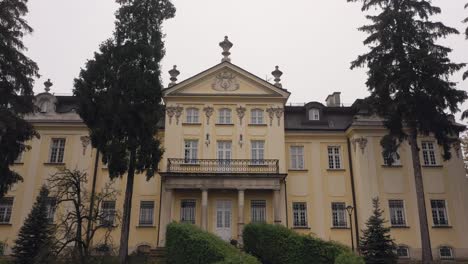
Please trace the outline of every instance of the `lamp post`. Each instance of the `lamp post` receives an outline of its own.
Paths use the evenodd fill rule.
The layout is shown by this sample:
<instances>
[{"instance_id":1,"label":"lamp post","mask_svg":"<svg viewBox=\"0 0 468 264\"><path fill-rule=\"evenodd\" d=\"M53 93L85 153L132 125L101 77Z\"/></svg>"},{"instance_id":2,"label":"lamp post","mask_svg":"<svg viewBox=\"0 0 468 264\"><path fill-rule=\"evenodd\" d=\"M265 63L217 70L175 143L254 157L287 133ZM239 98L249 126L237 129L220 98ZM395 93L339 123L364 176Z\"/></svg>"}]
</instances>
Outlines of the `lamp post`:
<instances>
[{"instance_id":1,"label":"lamp post","mask_svg":"<svg viewBox=\"0 0 468 264\"><path fill-rule=\"evenodd\" d=\"M352 249L353 253L355 249L354 246L353 230L352 221L352 216L351 218L354 208L354 207L350 205L349 204L346 208L346 212L347 210L349 217L350 225L351 241Z\"/></svg>"}]
</instances>

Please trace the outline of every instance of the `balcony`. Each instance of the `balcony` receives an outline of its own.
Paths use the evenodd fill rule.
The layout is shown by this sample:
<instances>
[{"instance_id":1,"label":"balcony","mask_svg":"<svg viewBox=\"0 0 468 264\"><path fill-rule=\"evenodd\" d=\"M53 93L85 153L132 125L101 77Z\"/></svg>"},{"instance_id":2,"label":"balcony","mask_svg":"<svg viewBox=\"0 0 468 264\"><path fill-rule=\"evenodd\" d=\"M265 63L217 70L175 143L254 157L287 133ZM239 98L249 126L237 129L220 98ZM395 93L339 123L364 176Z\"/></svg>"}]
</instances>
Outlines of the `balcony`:
<instances>
[{"instance_id":1,"label":"balcony","mask_svg":"<svg viewBox=\"0 0 468 264\"><path fill-rule=\"evenodd\" d=\"M226 160L224 159L183 159L169 158L167 165L167 173L182 174L279 174L279 160L272 160L233 159Z\"/></svg>"}]
</instances>

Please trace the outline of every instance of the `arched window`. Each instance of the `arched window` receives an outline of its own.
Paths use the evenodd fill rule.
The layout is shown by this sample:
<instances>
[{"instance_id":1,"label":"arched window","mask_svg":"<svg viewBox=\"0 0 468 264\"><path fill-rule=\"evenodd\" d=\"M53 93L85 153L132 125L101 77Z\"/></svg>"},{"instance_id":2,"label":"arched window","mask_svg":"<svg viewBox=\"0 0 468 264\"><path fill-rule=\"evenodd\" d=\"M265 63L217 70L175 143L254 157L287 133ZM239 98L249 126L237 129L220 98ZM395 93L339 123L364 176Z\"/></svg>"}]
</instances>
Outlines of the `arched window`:
<instances>
[{"instance_id":1,"label":"arched window","mask_svg":"<svg viewBox=\"0 0 468 264\"><path fill-rule=\"evenodd\" d=\"M251 112L251 124L264 124L264 111L260 109L252 109Z\"/></svg>"},{"instance_id":2,"label":"arched window","mask_svg":"<svg viewBox=\"0 0 468 264\"><path fill-rule=\"evenodd\" d=\"M199 123L199 110L196 108L188 108L186 111L186 123Z\"/></svg>"},{"instance_id":3,"label":"arched window","mask_svg":"<svg viewBox=\"0 0 468 264\"><path fill-rule=\"evenodd\" d=\"M453 249L451 247L447 246L441 246L439 249L439 253L440 259L452 259L454 258L453 253Z\"/></svg>"},{"instance_id":4,"label":"arched window","mask_svg":"<svg viewBox=\"0 0 468 264\"><path fill-rule=\"evenodd\" d=\"M225 108L219 110L218 121L219 124L232 124L232 118L231 109Z\"/></svg>"},{"instance_id":5,"label":"arched window","mask_svg":"<svg viewBox=\"0 0 468 264\"><path fill-rule=\"evenodd\" d=\"M313 108L309 110L309 120L311 120L315 121L320 120L320 113L319 109L315 108Z\"/></svg>"},{"instance_id":6,"label":"arched window","mask_svg":"<svg viewBox=\"0 0 468 264\"><path fill-rule=\"evenodd\" d=\"M399 245L396 250L397 256L400 258L408 258L410 257L409 252L409 248L407 246L403 245Z\"/></svg>"}]
</instances>

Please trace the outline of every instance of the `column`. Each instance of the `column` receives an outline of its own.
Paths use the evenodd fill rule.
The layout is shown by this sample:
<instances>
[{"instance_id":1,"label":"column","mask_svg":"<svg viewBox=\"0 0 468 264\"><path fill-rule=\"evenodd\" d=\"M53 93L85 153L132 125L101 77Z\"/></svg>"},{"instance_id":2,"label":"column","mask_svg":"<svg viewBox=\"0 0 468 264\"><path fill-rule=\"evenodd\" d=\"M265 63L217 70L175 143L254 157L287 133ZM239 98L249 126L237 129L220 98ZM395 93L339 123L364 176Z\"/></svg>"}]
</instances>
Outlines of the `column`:
<instances>
[{"instance_id":1,"label":"column","mask_svg":"<svg viewBox=\"0 0 468 264\"><path fill-rule=\"evenodd\" d=\"M245 191L243 190L238 190L238 242L241 243L242 243L242 233L244 225L244 196Z\"/></svg>"},{"instance_id":2,"label":"column","mask_svg":"<svg viewBox=\"0 0 468 264\"><path fill-rule=\"evenodd\" d=\"M159 245L157 246L165 246L166 236L166 231L167 225L171 223L172 219L172 214L173 194L173 190L171 189L166 189L163 196L164 202L161 206L163 206L162 214L162 221L159 232L160 232Z\"/></svg>"},{"instance_id":3,"label":"column","mask_svg":"<svg viewBox=\"0 0 468 264\"><path fill-rule=\"evenodd\" d=\"M208 230L208 190L206 189L202 189L202 209L201 222L201 226L202 230Z\"/></svg>"},{"instance_id":4,"label":"column","mask_svg":"<svg viewBox=\"0 0 468 264\"><path fill-rule=\"evenodd\" d=\"M273 190L273 203L274 219L274 223L277 224L281 224L281 215L280 194L280 190Z\"/></svg>"}]
</instances>

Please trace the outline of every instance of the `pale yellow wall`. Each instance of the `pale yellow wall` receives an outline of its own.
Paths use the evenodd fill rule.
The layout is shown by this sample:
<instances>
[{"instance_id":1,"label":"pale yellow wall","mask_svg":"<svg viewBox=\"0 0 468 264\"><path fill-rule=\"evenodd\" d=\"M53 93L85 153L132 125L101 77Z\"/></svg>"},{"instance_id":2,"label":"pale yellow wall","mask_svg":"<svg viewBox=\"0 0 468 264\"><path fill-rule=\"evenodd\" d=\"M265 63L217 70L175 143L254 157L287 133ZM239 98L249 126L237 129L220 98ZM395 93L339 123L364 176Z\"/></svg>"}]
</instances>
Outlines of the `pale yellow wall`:
<instances>
[{"instance_id":1,"label":"pale yellow wall","mask_svg":"<svg viewBox=\"0 0 468 264\"><path fill-rule=\"evenodd\" d=\"M391 228L391 233L397 244L409 246L411 257L419 258L421 247L414 178L412 166L411 151L409 146L405 141L399 149L402 167L385 167L381 152L380 140L385 131L368 130L357 130L350 133L351 138L365 137L368 141L363 153L356 143L356 149L352 151L356 188L356 194L359 211L358 215L360 229L364 228L365 221L370 215L372 208L370 201L374 197L378 196L381 202L381 206L385 211L384 216L388 219L390 218L388 204L389 199L404 199L407 228ZM464 176L463 162L452 148L452 160L444 162L441 156L443 149L439 146L436 151L437 167L423 167L422 169L425 192L426 205L429 228L434 257L438 258L438 248L443 245L448 245L452 247L456 258L468 258L468 208L468 179ZM433 225L430 199L441 199L446 200L450 228L434 228ZM419 144L424 140L436 141L430 137L420 137ZM422 151L419 156L423 163Z\"/></svg>"}]
</instances>

